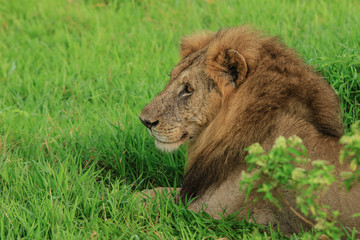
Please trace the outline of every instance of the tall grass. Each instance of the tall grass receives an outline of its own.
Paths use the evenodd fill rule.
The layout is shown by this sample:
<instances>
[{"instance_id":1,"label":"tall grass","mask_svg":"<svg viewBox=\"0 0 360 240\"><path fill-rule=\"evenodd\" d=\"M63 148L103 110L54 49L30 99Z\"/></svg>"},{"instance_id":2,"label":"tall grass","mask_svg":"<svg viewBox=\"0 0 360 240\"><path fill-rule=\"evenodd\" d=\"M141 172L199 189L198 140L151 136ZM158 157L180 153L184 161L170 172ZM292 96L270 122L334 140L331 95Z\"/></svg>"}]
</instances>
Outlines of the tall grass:
<instances>
[{"instance_id":1,"label":"tall grass","mask_svg":"<svg viewBox=\"0 0 360 240\"><path fill-rule=\"evenodd\" d=\"M186 151L181 150L173 154L162 153L155 149L153 141L138 120L139 111L162 89L168 79L167 75L178 60L178 46L181 36L203 30L215 31L224 27L249 24L272 35L277 35L289 46L296 49L306 62L314 66L329 81L340 96L345 127L359 119L360 73L360 16L360 4L357 0L335 1L270 1L266 0L254 1L172 1L68 0L59 1L41 0L13 1L0 0L0 239L26 238L31 239L57 239L174 238L201 238L208 237L251 238L253 231L261 231L264 235L281 238L274 230L232 219L214 220L205 215L196 215L165 199L158 199L162 203L146 209L138 205L134 192L153 186L181 186Z\"/></svg>"}]
</instances>

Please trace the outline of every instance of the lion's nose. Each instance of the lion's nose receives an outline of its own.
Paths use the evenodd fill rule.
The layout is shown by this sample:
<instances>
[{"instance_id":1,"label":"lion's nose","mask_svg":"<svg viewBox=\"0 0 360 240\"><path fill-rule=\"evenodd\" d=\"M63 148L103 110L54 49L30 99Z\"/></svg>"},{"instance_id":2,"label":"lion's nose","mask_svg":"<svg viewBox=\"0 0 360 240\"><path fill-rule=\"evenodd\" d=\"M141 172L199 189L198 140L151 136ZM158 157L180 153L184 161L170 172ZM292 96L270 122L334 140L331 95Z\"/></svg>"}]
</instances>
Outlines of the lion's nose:
<instances>
[{"instance_id":1,"label":"lion's nose","mask_svg":"<svg viewBox=\"0 0 360 240\"><path fill-rule=\"evenodd\" d=\"M149 121L150 120L142 119L140 116L139 118L140 120L143 124L144 125L148 128L151 129L153 127L157 126L159 123L159 121L157 120L153 122Z\"/></svg>"}]
</instances>

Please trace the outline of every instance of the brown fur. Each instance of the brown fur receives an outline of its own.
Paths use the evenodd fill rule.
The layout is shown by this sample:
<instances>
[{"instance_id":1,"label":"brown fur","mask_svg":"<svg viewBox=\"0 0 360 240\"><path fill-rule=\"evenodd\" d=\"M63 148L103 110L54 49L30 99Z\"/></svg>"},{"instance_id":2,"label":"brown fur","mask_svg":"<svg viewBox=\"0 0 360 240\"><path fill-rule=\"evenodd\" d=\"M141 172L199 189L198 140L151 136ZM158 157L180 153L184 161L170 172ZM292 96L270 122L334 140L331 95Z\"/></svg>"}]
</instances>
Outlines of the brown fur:
<instances>
[{"instance_id":1,"label":"brown fur","mask_svg":"<svg viewBox=\"0 0 360 240\"><path fill-rule=\"evenodd\" d=\"M245 28L235 28L219 32L213 41L209 44L207 52L207 73L215 79L217 74L226 71L215 66L214 60L218 54L227 49L234 49L241 53L247 61L248 67L248 75L245 84L239 88L232 88L232 92L226 93L230 96L222 96L228 101L223 103L222 109L211 126L205 130L189 148L189 169L187 170L182 194L198 196L208 187L215 182L221 181L228 175L229 169L235 169L238 164L243 161L246 154L243 149L255 142L262 142L270 137L283 135L279 133L273 133L279 119L293 115L314 125L319 132L329 136L340 137L342 133L339 104L335 93L327 83L311 69L300 60L294 52L285 48L275 38L257 38L256 34ZM225 162L218 159L228 159Z\"/></svg>"},{"instance_id":2,"label":"brown fur","mask_svg":"<svg viewBox=\"0 0 360 240\"><path fill-rule=\"evenodd\" d=\"M184 183L180 193L182 198L199 197L193 205L193 209L199 210L202 203L208 204L208 212L215 214L220 210L218 206L228 207L232 213L244 206L243 197L238 191L237 184L240 180L240 171L246 168L244 161L246 153L243 149L258 141L265 149L269 149L277 137L282 135L288 137L296 134L302 138L311 158L327 160L336 165L337 169L343 168L338 163L338 157L341 147L338 143L339 138L343 133L338 99L331 86L297 56L295 52L286 48L275 38L264 37L246 27L239 27L185 38L181 44L181 53L182 59L172 72L170 81L163 91L142 111L140 118L144 124L148 126L158 145L161 149L172 151L183 143L188 142L188 160ZM279 223L288 226L283 228L288 232L299 231L299 227L291 214L280 214L269 205L260 205L249 210L257 212L264 223L270 221L270 215L276 218ZM337 199L330 197L323 200L335 209L343 208ZM345 220L349 227L356 226L357 222ZM339 194L337 187L332 187L329 192ZM357 197L360 197L358 189L356 191ZM189 93L189 89L194 91Z\"/></svg>"}]
</instances>

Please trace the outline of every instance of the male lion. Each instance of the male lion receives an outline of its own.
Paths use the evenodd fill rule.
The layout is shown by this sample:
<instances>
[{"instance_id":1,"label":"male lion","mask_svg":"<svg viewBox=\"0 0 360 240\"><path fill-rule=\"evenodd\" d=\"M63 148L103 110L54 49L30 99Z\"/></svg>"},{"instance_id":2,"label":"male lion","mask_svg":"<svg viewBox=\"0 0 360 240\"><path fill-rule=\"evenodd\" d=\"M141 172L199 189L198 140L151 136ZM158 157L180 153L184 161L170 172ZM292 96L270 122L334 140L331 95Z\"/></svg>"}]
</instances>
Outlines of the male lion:
<instances>
[{"instance_id":1,"label":"male lion","mask_svg":"<svg viewBox=\"0 0 360 240\"><path fill-rule=\"evenodd\" d=\"M219 213L231 214L240 210L239 218L244 218L249 211L259 224L277 223L285 233L291 233L310 228L285 205L279 210L268 202L260 201L253 204L244 204L244 194L239 191L240 174L246 167L244 159L247 153L243 149L256 142L260 143L265 150L269 150L277 137L297 135L302 139L311 159L324 159L335 165L337 174L346 167L339 165L338 156L342 146L338 144L339 138L343 133L338 98L332 87L292 51L283 46L276 38L265 37L245 27L237 27L210 33L196 35L184 38L181 43L181 60L171 73L171 79L162 92L141 111L140 119L155 139L156 147L166 151L173 151L186 141L188 145L188 159L184 182L180 192L181 199L197 197L189 206L191 210L200 211L205 203L207 212L215 217ZM333 184L321 202L341 212L339 222L347 228L360 227L360 219L351 217L352 213L360 212L360 188L357 186L347 193L339 188L339 184ZM290 203L294 203L294 194L289 192L283 193ZM249 200L255 198L258 193L254 193Z\"/></svg>"}]
</instances>

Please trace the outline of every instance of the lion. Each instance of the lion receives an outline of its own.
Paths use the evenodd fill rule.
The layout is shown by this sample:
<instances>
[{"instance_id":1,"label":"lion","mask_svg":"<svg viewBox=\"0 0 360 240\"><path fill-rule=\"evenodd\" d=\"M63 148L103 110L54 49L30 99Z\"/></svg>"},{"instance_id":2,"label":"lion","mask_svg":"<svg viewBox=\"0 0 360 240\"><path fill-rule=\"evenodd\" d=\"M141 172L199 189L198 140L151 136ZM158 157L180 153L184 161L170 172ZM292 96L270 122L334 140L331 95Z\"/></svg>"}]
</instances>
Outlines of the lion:
<instances>
[{"instance_id":1,"label":"lion","mask_svg":"<svg viewBox=\"0 0 360 240\"><path fill-rule=\"evenodd\" d=\"M321 159L326 160L335 166L337 174L349 167L339 164L339 153L342 148L338 140L343 134L340 105L337 95L328 82L306 64L301 59L293 50L286 48L276 37L267 37L248 27L235 27L215 32L201 33L183 38L180 47L181 60L172 70L168 84L141 112L140 119L154 138L156 146L161 150L172 152L183 144L187 144L188 156L183 185L180 191L180 199L196 199L190 203L189 209L198 212L203 209L215 218L219 217L219 213L231 214L237 213L239 218L245 218L250 213L257 222L264 225L277 224L286 235L312 229L291 211L285 204L281 210L266 201L260 201L250 204L251 200L257 198L259 193L253 193L246 203L244 193L239 190L242 170L246 170L245 157L247 153L244 149L257 141L265 150L269 151L278 136L289 137L295 135L301 138L312 160ZM356 186L348 192L341 189L339 183L332 185L320 202L329 205L331 209L341 211L338 219L341 225L348 229L360 226L360 218L352 218L351 215L360 211L360 188ZM294 193L286 192L282 194L293 204L295 198Z\"/></svg>"}]
</instances>

